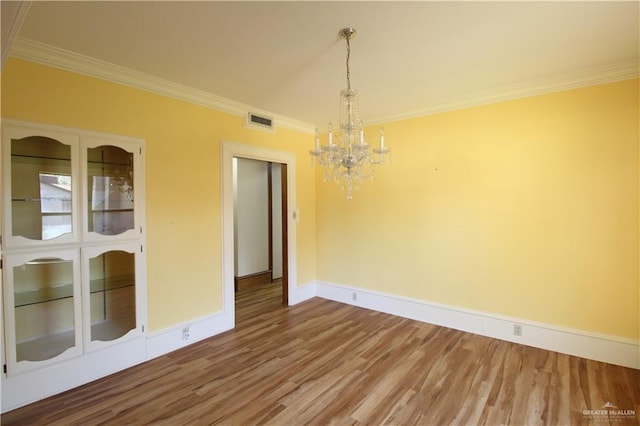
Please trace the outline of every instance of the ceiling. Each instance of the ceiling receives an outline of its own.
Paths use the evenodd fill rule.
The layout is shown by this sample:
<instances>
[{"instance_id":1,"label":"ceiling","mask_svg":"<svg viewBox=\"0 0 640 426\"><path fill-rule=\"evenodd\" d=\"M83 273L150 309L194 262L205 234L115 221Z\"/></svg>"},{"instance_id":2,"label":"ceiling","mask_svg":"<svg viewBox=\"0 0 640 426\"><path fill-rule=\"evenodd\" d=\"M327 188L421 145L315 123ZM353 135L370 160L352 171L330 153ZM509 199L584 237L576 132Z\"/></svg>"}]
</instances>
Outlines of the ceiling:
<instances>
[{"instance_id":1,"label":"ceiling","mask_svg":"<svg viewBox=\"0 0 640 426\"><path fill-rule=\"evenodd\" d=\"M365 124L429 113L464 106L637 76L639 67L640 2L436 2L432 1L388 2L279 2L145 1L141 2L49 1L25 3L28 7L17 8L15 3L2 1L3 47L6 51L9 40L38 42L241 103L251 107L320 127L338 119L339 91L346 86L346 42L337 35L341 27L354 27L358 33L351 43L351 86L360 90L360 111Z\"/></svg>"}]
</instances>

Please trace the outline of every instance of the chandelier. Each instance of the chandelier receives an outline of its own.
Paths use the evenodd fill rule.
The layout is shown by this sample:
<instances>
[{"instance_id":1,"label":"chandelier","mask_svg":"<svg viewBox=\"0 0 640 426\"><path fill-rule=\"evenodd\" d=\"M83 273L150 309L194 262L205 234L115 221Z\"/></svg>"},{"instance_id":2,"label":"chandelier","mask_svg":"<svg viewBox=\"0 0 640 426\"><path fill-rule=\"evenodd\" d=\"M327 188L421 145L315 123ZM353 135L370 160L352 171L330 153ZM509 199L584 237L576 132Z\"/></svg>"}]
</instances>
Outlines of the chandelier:
<instances>
[{"instance_id":1,"label":"chandelier","mask_svg":"<svg viewBox=\"0 0 640 426\"><path fill-rule=\"evenodd\" d=\"M389 149L385 147L384 138L384 130L380 128L379 143L376 148L372 148L365 140L363 127L359 112L358 91L351 88L349 60L350 60L350 40L356 36L356 31L353 27L340 30L339 35L346 40L347 51L346 60L346 72L347 88L340 91L340 127L337 135L334 134L333 127L329 122L328 131L328 141L327 145L321 145L318 130L315 130L315 148L309 151L311 158L312 166L315 159L324 170L324 181L334 181L341 184L348 200L352 199L352 190L358 190L361 182L366 179L373 179L375 166L387 162L391 162Z\"/></svg>"}]
</instances>

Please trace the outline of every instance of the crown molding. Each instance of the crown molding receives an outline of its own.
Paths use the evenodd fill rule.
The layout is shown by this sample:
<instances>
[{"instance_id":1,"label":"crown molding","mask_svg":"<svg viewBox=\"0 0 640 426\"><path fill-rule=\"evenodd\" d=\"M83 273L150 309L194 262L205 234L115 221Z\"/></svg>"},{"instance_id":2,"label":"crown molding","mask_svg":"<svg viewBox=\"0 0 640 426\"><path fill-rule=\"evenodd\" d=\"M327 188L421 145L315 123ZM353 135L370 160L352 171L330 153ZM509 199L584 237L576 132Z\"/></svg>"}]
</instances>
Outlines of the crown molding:
<instances>
[{"instance_id":1,"label":"crown molding","mask_svg":"<svg viewBox=\"0 0 640 426\"><path fill-rule=\"evenodd\" d=\"M16 7L12 14L8 29L1 46L1 51L0 68L4 67L5 62L9 55L13 43L27 15L32 3L31 1L22 1L17 3Z\"/></svg>"},{"instance_id":2,"label":"crown molding","mask_svg":"<svg viewBox=\"0 0 640 426\"><path fill-rule=\"evenodd\" d=\"M445 112L518 99L602 84L631 79L640 78L640 64L636 61L599 67L542 79L531 80L524 82L476 92L457 97L453 97L434 101L432 106L411 112L385 116L367 122L367 125L377 125L390 122L403 120Z\"/></svg>"},{"instance_id":3,"label":"crown molding","mask_svg":"<svg viewBox=\"0 0 640 426\"><path fill-rule=\"evenodd\" d=\"M235 115L245 117L251 112L272 117L276 126L286 128L308 134L313 134L315 125L263 110L216 95L103 61L21 37L16 37L11 48L11 56L109 81L192 103ZM381 124L483 105L557 92L640 77L640 64L636 61L593 68L586 70L494 88L458 96L433 101L431 106L418 110L375 118L367 121L367 126Z\"/></svg>"},{"instance_id":4,"label":"crown molding","mask_svg":"<svg viewBox=\"0 0 640 426\"><path fill-rule=\"evenodd\" d=\"M9 55L14 57L49 66L117 83L217 110L239 116L245 117L250 112L271 116L276 126L309 134L313 134L315 127L311 124L280 115L219 96L124 67L42 43L20 37L16 37Z\"/></svg>"}]
</instances>

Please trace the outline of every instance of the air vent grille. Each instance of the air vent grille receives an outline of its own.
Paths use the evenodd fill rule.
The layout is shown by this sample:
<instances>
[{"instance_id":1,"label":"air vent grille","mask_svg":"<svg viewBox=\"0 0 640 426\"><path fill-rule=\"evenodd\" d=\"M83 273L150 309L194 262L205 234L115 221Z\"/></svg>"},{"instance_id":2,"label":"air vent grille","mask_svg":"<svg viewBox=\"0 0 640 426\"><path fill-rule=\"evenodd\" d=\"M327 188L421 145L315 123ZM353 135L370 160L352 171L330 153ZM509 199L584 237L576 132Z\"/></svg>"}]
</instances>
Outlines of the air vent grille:
<instances>
[{"instance_id":1,"label":"air vent grille","mask_svg":"<svg viewBox=\"0 0 640 426\"><path fill-rule=\"evenodd\" d=\"M246 122L246 126L255 128L269 130L273 130L273 118L267 117L253 113L249 112L247 118Z\"/></svg>"}]
</instances>

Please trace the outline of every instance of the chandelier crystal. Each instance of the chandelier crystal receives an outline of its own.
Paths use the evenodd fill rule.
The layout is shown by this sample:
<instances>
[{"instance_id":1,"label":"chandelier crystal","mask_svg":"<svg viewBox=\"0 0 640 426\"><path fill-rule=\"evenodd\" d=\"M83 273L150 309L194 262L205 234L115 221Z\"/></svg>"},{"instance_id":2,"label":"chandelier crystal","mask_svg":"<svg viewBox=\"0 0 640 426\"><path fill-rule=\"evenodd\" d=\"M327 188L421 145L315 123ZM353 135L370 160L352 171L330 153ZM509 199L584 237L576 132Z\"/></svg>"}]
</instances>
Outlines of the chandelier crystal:
<instances>
[{"instance_id":1,"label":"chandelier crystal","mask_svg":"<svg viewBox=\"0 0 640 426\"><path fill-rule=\"evenodd\" d=\"M384 130L380 128L379 143L376 148L372 148L365 140L363 125L359 113L358 91L351 88L349 60L350 60L350 40L356 36L356 31L353 27L340 30L339 35L346 40L347 51L346 62L346 70L347 88L340 91L340 110L338 135L334 134L333 126L329 122L328 131L328 141L327 145L321 145L318 130L315 131L315 148L309 151L313 165L314 158L324 170L324 181L334 181L341 184L348 200L352 199L352 192L359 189L360 183L366 179L373 179L374 173L374 166L387 162L391 163L390 150L385 146L384 137Z\"/></svg>"}]
</instances>

